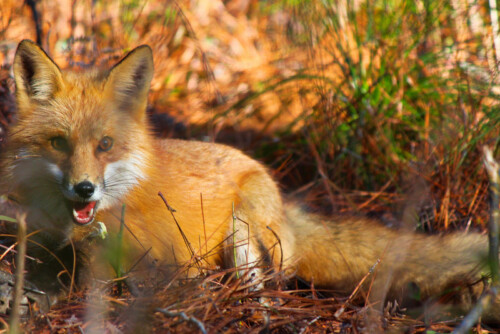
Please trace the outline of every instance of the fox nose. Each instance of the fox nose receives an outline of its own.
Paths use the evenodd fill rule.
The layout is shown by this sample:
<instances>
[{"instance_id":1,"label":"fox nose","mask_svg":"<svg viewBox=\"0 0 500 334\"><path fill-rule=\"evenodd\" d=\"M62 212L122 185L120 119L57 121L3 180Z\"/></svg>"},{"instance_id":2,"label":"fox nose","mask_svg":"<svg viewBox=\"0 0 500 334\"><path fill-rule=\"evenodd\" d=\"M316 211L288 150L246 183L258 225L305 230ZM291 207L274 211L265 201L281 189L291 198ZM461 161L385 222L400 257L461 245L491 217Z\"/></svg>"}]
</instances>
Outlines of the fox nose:
<instances>
[{"instance_id":1,"label":"fox nose","mask_svg":"<svg viewBox=\"0 0 500 334\"><path fill-rule=\"evenodd\" d=\"M87 181L83 181L74 186L74 189L77 194L81 197L86 199L90 198L93 194L95 189L94 185L91 182Z\"/></svg>"}]
</instances>

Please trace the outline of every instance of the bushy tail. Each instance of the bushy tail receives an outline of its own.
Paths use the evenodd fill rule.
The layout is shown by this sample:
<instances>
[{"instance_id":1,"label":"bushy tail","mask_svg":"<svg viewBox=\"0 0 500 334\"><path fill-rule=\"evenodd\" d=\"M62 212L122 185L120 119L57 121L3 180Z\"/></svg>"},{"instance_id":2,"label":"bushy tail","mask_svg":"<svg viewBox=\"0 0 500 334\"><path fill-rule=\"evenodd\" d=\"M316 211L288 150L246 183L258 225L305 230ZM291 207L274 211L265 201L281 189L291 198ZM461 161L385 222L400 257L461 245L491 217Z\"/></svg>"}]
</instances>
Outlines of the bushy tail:
<instances>
[{"instance_id":1,"label":"bushy tail","mask_svg":"<svg viewBox=\"0 0 500 334\"><path fill-rule=\"evenodd\" d=\"M314 282L315 286L330 288L345 293L351 293L372 268L374 272L366 278L364 285L365 293L370 286L370 301L382 301L387 298L401 298L407 296L409 292L418 292L422 299L441 296L452 288L465 287L459 295L459 305L470 304L479 296L483 288L481 277L487 270L486 262L487 254L487 237L476 233L456 233L440 236L422 234L388 228L375 221L364 218L348 217L325 217L309 213L294 205L288 205L287 211L288 222L296 236L295 255L297 262L297 275L306 280Z\"/></svg>"}]
</instances>

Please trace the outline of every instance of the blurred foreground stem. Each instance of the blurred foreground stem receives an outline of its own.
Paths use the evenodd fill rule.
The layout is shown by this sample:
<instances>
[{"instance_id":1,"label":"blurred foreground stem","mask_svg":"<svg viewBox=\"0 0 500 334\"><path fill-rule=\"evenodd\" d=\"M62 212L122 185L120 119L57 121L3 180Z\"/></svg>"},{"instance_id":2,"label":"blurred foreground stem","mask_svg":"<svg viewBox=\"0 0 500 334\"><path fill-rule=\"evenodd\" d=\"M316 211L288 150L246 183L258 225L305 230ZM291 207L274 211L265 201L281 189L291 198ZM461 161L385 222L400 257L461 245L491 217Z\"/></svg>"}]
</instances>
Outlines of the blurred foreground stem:
<instances>
[{"instance_id":1,"label":"blurred foreground stem","mask_svg":"<svg viewBox=\"0 0 500 334\"><path fill-rule=\"evenodd\" d=\"M500 169L500 165L493 157L492 151L488 148L484 146L484 162L490 182L491 211L489 225L489 256L488 260L491 271L493 284L498 283L499 273L499 224L500 214L499 205L500 187L499 183L500 175L499 176Z\"/></svg>"},{"instance_id":2,"label":"blurred foreground stem","mask_svg":"<svg viewBox=\"0 0 500 334\"><path fill-rule=\"evenodd\" d=\"M498 293L499 263L499 226L500 212L499 208L500 188L499 182L500 176L500 165L493 157L493 153L486 145L484 148L484 164L488 174L490 185L491 208L488 234L489 240L489 252L488 261L490 268L492 279L492 285L479 300L475 306L467 315L463 320L459 327L454 330L452 334L465 334L471 329L481 316L484 309L488 307L495 298Z\"/></svg>"},{"instance_id":3,"label":"blurred foreground stem","mask_svg":"<svg viewBox=\"0 0 500 334\"><path fill-rule=\"evenodd\" d=\"M18 242L16 262L15 282L14 293L14 298L13 302L12 311L9 322L10 332L11 334L20 333L19 327L20 313L21 303L23 295L24 271L25 266L26 244L26 213L22 213L17 216L18 227L18 231L17 236Z\"/></svg>"}]
</instances>

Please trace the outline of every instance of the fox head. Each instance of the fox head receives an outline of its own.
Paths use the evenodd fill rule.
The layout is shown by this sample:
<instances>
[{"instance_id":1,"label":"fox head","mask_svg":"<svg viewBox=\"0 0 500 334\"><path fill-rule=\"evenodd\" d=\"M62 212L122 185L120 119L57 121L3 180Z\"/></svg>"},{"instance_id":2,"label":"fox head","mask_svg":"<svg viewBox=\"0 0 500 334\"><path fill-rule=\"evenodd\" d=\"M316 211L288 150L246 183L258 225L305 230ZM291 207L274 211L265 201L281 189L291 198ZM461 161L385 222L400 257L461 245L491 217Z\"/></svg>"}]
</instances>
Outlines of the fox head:
<instances>
[{"instance_id":1,"label":"fox head","mask_svg":"<svg viewBox=\"0 0 500 334\"><path fill-rule=\"evenodd\" d=\"M18 112L18 119L11 129L7 144L7 157L3 167L12 193L27 205L40 207L50 215L55 210L60 218L62 209L76 224L85 225L93 221L98 208L106 208L121 200L134 185L143 177L148 164L148 137L146 113L147 98L153 73L152 50L147 46L140 46L129 53L110 70L79 73L61 70L37 44L25 39L19 44L13 64Z\"/></svg>"}]
</instances>

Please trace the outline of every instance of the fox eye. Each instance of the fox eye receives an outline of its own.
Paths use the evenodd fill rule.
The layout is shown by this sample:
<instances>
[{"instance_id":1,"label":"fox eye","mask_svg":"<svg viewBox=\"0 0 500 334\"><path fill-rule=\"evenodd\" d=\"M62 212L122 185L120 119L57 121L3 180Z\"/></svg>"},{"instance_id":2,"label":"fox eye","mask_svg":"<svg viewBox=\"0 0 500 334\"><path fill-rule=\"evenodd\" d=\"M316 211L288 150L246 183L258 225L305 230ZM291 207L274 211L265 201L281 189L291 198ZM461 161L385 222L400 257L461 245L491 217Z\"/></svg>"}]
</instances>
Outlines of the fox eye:
<instances>
[{"instance_id":1,"label":"fox eye","mask_svg":"<svg viewBox=\"0 0 500 334\"><path fill-rule=\"evenodd\" d=\"M69 151L69 145L66 139L60 136L58 136L50 139L51 145L55 150L65 152Z\"/></svg>"},{"instance_id":2,"label":"fox eye","mask_svg":"<svg viewBox=\"0 0 500 334\"><path fill-rule=\"evenodd\" d=\"M102 138L99 143L98 148L101 152L105 152L110 150L112 148L113 144L113 139L110 137L106 136Z\"/></svg>"}]
</instances>

